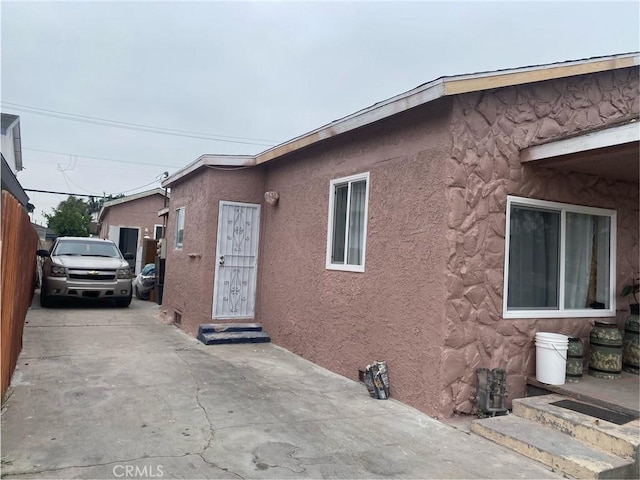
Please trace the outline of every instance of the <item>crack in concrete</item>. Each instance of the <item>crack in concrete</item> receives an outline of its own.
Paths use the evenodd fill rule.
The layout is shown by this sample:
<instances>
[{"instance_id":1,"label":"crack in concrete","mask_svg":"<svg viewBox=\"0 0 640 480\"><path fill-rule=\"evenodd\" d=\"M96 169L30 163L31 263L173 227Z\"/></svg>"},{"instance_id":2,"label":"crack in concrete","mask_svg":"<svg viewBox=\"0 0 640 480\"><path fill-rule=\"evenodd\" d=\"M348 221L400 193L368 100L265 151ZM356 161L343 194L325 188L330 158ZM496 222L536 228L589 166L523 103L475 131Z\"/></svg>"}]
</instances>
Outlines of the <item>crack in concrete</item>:
<instances>
[{"instance_id":1,"label":"crack in concrete","mask_svg":"<svg viewBox=\"0 0 640 480\"><path fill-rule=\"evenodd\" d=\"M290 467L276 464L274 465L262 462L262 463L266 465L270 468L281 468L286 469L292 472L297 474L304 473L306 472L306 468L300 466L301 470L297 470Z\"/></svg>"},{"instance_id":2,"label":"crack in concrete","mask_svg":"<svg viewBox=\"0 0 640 480\"><path fill-rule=\"evenodd\" d=\"M206 410L202 404L199 397L200 395L200 386L193 374L191 370L191 365L176 351L174 351L175 355L186 365L188 373L192 381L196 388L195 397L196 402L203 413L208 423L210 432L209 439L207 443L199 454L203 454L210 447L214 437L214 428Z\"/></svg>"},{"instance_id":3,"label":"crack in concrete","mask_svg":"<svg viewBox=\"0 0 640 480\"><path fill-rule=\"evenodd\" d=\"M229 469L221 466L204 458L203 453L198 453L197 455L207 464L213 467L231 474L236 476L242 480L246 480L244 479L246 478L236 472L232 471Z\"/></svg>"},{"instance_id":4,"label":"crack in concrete","mask_svg":"<svg viewBox=\"0 0 640 480\"><path fill-rule=\"evenodd\" d=\"M40 474L48 472L55 472L75 468L90 468L113 465L114 464L120 464L142 460L151 459L174 458L182 458L194 455L200 455L197 453L187 453L180 455L169 455L147 456L143 456L129 459L86 465L72 465L60 467L29 471L17 472L1 473L0 478L27 475Z\"/></svg>"},{"instance_id":5,"label":"crack in concrete","mask_svg":"<svg viewBox=\"0 0 640 480\"><path fill-rule=\"evenodd\" d=\"M196 389L195 400L199 407L202 411L208 423L210 434L208 442L197 455L207 464L213 467L231 474L242 480L245 480L243 476L231 470L208 460L204 457L204 453L210 448L214 438L214 434L215 430L206 410L202 404L199 397L200 393L200 386L195 378L191 369L191 365L178 353L178 350L174 350L175 355L186 365L188 373Z\"/></svg>"}]
</instances>

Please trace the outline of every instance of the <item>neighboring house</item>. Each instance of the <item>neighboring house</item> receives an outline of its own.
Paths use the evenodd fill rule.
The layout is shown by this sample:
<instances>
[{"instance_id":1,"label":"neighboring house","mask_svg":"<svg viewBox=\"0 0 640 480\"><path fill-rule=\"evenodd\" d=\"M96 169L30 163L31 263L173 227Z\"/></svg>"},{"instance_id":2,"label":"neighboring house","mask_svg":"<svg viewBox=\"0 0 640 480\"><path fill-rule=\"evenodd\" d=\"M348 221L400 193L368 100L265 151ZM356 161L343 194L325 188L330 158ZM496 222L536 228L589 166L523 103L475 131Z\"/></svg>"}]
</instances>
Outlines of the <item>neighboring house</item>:
<instances>
[{"instance_id":1,"label":"neighboring house","mask_svg":"<svg viewBox=\"0 0 640 480\"><path fill-rule=\"evenodd\" d=\"M587 340L594 318L625 319L629 302L618 295L639 268L639 55L635 53L539 66L440 78L254 156L203 156L162 182L171 190L163 313L181 320L181 327L193 336L202 322L260 321L276 343L344 376L357 380L358 370L376 359L388 362L392 396L431 415L443 417L473 411L476 367L506 368L510 399L525 396L525 378L535 371L535 331L559 332Z\"/></svg>"},{"instance_id":2,"label":"neighboring house","mask_svg":"<svg viewBox=\"0 0 640 480\"><path fill-rule=\"evenodd\" d=\"M29 202L29 198L17 179L16 174L23 169L20 124L20 117L16 115L1 113L1 163L2 161L0 176L2 190L6 190L14 196L25 209L28 213L32 211L33 207Z\"/></svg>"},{"instance_id":3,"label":"neighboring house","mask_svg":"<svg viewBox=\"0 0 640 480\"><path fill-rule=\"evenodd\" d=\"M53 243L56 238L55 232L52 230L46 227L32 222L32 226L33 226L37 233L39 238L40 244L39 248L45 249L49 250Z\"/></svg>"},{"instance_id":4,"label":"neighboring house","mask_svg":"<svg viewBox=\"0 0 640 480\"><path fill-rule=\"evenodd\" d=\"M158 188L151 190L127 196L113 200L104 203L98 215L98 221L100 225L99 234L100 238L107 238L115 242L123 253L133 253L136 259L132 261L132 266L135 266L135 272L139 273L141 269L143 241L146 234L149 238L156 239L163 238L164 227L158 217L158 211L165 206L165 190Z\"/></svg>"}]
</instances>

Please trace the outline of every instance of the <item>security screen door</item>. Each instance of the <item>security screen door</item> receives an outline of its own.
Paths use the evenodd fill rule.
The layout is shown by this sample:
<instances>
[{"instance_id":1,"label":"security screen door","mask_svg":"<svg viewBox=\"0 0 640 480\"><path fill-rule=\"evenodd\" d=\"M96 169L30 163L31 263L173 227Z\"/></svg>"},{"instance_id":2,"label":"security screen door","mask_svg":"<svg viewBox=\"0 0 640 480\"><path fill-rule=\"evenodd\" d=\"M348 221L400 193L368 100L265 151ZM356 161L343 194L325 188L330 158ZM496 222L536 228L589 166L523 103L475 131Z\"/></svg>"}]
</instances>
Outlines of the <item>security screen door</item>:
<instances>
[{"instance_id":1,"label":"security screen door","mask_svg":"<svg viewBox=\"0 0 640 480\"><path fill-rule=\"evenodd\" d=\"M260 214L260 205L225 201L220 201L219 208L216 258L215 267L213 302L213 319L254 318Z\"/></svg>"}]
</instances>

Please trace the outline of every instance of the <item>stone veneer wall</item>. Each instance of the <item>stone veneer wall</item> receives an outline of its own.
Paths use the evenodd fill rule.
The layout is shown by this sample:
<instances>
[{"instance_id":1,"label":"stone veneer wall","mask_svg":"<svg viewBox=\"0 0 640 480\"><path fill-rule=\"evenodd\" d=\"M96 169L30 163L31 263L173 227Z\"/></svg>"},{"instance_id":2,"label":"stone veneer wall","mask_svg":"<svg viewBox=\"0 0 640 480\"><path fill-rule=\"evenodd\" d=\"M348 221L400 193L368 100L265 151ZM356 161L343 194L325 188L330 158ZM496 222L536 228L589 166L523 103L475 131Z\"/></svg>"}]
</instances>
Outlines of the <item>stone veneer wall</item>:
<instances>
[{"instance_id":1,"label":"stone veneer wall","mask_svg":"<svg viewBox=\"0 0 640 480\"><path fill-rule=\"evenodd\" d=\"M638 269L638 179L625 183L590 176L520 165L519 150L561 137L639 117L638 68L633 68L462 95L455 98L452 120L453 149L447 167L447 199L449 203L447 285L449 292L442 366L443 390L440 397L442 413L449 415L456 411L470 413L474 407L471 399L475 393L474 371L478 367L507 368L510 399L524 396L525 376L535 374L535 331L553 331L583 338L586 346L592 323L588 318L502 320L502 297L506 198L508 194L568 203L615 209L618 213L617 250L617 298L622 287ZM621 300L617 308L626 308L627 300Z\"/></svg>"}]
</instances>

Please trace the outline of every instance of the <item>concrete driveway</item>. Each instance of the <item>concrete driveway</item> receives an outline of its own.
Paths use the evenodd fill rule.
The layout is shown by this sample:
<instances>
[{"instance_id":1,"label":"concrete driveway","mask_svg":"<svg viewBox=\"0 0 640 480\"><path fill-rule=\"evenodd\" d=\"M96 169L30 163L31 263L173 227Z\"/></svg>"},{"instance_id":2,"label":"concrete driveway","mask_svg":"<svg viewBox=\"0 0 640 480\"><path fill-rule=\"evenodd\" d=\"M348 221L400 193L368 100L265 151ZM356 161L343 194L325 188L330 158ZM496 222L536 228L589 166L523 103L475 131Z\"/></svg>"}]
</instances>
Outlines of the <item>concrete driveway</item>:
<instances>
[{"instance_id":1,"label":"concrete driveway","mask_svg":"<svg viewBox=\"0 0 640 480\"><path fill-rule=\"evenodd\" d=\"M134 300L130 308L72 306L50 309L31 308L28 315L23 350L2 415L2 476L9 478L444 478L560 478L542 466L483 439L434 420L394 400L381 401L370 398L364 386L323 369L275 345L205 346L158 319L158 307L151 303Z\"/></svg>"}]
</instances>

